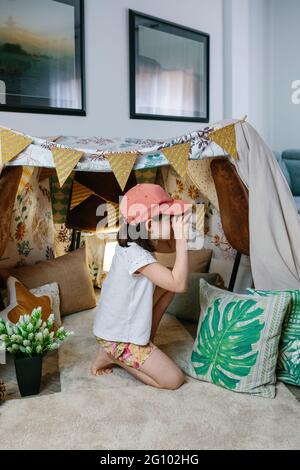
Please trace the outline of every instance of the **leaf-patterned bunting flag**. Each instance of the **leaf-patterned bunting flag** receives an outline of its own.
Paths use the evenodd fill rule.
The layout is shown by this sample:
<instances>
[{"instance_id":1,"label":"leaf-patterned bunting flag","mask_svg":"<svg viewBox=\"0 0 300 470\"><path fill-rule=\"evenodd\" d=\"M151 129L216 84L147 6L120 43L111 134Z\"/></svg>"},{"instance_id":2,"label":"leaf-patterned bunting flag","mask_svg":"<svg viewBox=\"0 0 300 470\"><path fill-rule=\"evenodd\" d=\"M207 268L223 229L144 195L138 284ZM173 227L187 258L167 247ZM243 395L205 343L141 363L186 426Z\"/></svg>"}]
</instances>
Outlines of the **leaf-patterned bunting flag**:
<instances>
[{"instance_id":1,"label":"leaf-patterned bunting flag","mask_svg":"<svg viewBox=\"0 0 300 470\"><path fill-rule=\"evenodd\" d=\"M135 163L137 157L139 153L137 152L124 152L120 153L114 153L106 155L113 172L123 192L126 185L128 178L133 167Z\"/></svg>"},{"instance_id":2,"label":"leaf-patterned bunting flag","mask_svg":"<svg viewBox=\"0 0 300 470\"><path fill-rule=\"evenodd\" d=\"M33 174L35 168L33 167L28 167L24 166L23 168L22 166L22 174L17 192L17 196L22 193L22 192L25 187L29 182Z\"/></svg>"},{"instance_id":3,"label":"leaf-patterned bunting flag","mask_svg":"<svg viewBox=\"0 0 300 470\"><path fill-rule=\"evenodd\" d=\"M74 181L72 190L72 194L70 208L71 210L77 206L82 202L92 195L94 194L94 192L85 186L76 181Z\"/></svg>"},{"instance_id":4,"label":"leaf-patterned bunting flag","mask_svg":"<svg viewBox=\"0 0 300 470\"><path fill-rule=\"evenodd\" d=\"M209 138L221 147L225 151L234 158L238 159L237 147L236 146L236 141L235 124L231 124L220 129L218 129L208 134Z\"/></svg>"},{"instance_id":5,"label":"leaf-patterned bunting flag","mask_svg":"<svg viewBox=\"0 0 300 470\"><path fill-rule=\"evenodd\" d=\"M165 156L178 174L180 177L185 177L187 170L189 153L190 147L190 142L182 144L176 144L170 147L161 148L161 151Z\"/></svg>"},{"instance_id":6,"label":"leaf-patterned bunting flag","mask_svg":"<svg viewBox=\"0 0 300 470\"><path fill-rule=\"evenodd\" d=\"M33 142L31 139L21 134L19 134L9 129L4 128L0 126L0 160L3 164L7 163L15 157Z\"/></svg>"},{"instance_id":7,"label":"leaf-patterned bunting flag","mask_svg":"<svg viewBox=\"0 0 300 470\"><path fill-rule=\"evenodd\" d=\"M62 187L64 183L70 174L77 164L81 157L82 157L83 153L78 151L71 148L66 148L60 147L50 146L53 156L56 168L58 178L60 186Z\"/></svg>"},{"instance_id":8,"label":"leaf-patterned bunting flag","mask_svg":"<svg viewBox=\"0 0 300 470\"><path fill-rule=\"evenodd\" d=\"M215 186L214 181L212 177L210 163L211 165L212 158L207 158L200 160L189 160L188 165L188 170L187 172L188 176L192 182L207 199L219 210L218 200Z\"/></svg>"}]
</instances>

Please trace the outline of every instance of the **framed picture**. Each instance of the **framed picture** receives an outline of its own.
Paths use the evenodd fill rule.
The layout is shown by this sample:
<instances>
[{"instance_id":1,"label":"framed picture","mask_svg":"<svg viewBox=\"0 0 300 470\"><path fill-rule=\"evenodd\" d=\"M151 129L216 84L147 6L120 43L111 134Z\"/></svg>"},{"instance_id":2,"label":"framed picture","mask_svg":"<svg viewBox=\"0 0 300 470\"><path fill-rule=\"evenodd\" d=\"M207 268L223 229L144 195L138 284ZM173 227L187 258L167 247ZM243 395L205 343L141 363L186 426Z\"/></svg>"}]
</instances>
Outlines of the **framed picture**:
<instances>
[{"instance_id":1,"label":"framed picture","mask_svg":"<svg viewBox=\"0 0 300 470\"><path fill-rule=\"evenodd\" d=\"M131 10L129 10L129 45L130 67L130 117L134 119L153 119L180 121L209 122L209 35L189 28Z\"/></svg>"},{"instance_id":2,"label":"framed picture","mask_svg":"<svg viewBox=\"0 0 300 470\"><path fill-rule=\"evenodd\" d=\"M4 111L80 115L86 115L85 102L84 33L84 0L0 0L0 111Z\"/></svg>"}]
</instances>

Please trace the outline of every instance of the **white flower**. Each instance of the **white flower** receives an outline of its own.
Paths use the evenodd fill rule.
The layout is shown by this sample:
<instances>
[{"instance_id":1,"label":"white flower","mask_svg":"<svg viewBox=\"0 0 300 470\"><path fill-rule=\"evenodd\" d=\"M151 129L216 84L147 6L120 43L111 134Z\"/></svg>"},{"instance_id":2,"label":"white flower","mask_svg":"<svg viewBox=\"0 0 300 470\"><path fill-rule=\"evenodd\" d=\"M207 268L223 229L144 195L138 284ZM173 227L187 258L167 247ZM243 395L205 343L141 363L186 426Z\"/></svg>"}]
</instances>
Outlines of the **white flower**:
<instances>
[{"instance_id":1,"label":"white flower","mask_svg":"<svg viewBox=\"0 0 300 470\"><path fill-rule=\"evenodd\" d=\"M25 350L26 350L26 353L31 354L32 352L32 348L28 346L27 346Z\"/></svg>"},{"instance_id":2,"label":"white flower","mask_svg":"<svg viewBox=\"0 0 300 470\"><path fill-rule=\"evenodd\" d=\"M13 333L13 329L7 324L6 328L7 332L7 333L10 337Z\"/></svg>"},{"instance_id":3,"label":"white flower","mask_svg":"<svg viewBox=\"0 0 300 470\"><path fill-rule=\"evenodd\" d=\"M45 328L43 332L43 336L46 337L49 335L49 331L48 328Z\"/></svg>"},{"instance_id":4,"label":"white flower","mask_svg":"<svg viewBox=\"0 0 300 470\"><path fill-rule=\"evenodd\" d=\"M30 341L26 340L23 341L23 346L28 347L26 346L30 346Z\"/></svg>"},{"instance_id":5,"label":"white flower","mask_svg":"<svg viewBox=\"0 0 300 470\"><path fill-rule=\"evenodd\" d=\"M36 341L41 342L43 341L43 336L42 332L39 332L35 334L35 337Z\"/></svg>"},{"instance_id":6,"label":"white flower","mask_svg":"<svg viewBox=\"0 0 300 470\"><path fill-rule=\"evenodd\" d=\"M29 331L32 331L33 330L33 326L32 323L29 323L27 327L28 332Z\"/></svg>"},{"instance_id":7,"label":"white flower","mask_svg":"<svg viewBox=\"0 0 300 470\"><path fill-rule=\"evenodd\" d=\"M28 336L28 340L32 341L34 337L34 334L32 333L31 332Z\"/></svg>"},{"instance_id":8,"label":"white flower","mask_svg":"<svg viewBox=\"0 0 300 470\"><path fill-rule=\"evenodd\" d=\"M12 351L14 352L19 350L19 345L15 344L13 344L12 347Z\"/></svg>"},{"instance_id":9,"label":"white flower","mask_svg":"<svg viewBox=\"0 0 300 470\"><path fill-rule=\"evenodd\" d=\"M36 350L36 351L39 355L42 351L42 346L41 345L37 345Z\"/></svg>"}]
</instances>

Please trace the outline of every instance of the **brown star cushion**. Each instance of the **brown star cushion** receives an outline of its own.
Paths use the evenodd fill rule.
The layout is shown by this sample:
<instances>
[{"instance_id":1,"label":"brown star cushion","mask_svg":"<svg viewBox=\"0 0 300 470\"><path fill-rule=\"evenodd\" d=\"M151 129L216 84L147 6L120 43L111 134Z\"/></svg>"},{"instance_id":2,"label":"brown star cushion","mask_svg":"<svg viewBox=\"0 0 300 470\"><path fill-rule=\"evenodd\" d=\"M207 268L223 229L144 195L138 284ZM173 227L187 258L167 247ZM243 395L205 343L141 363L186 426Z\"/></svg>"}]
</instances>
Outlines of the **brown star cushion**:
<instances>
[{"instance_id":1,"label":"brown star cushion","mask_svg":"<svg viewBox=\"0 0 300 470\"><path fill-rule=\"evenodd\" d=\"M51 305L51 297L47 295L40 296L36 296L33 294L22 284L14 277L9 277L7 284L7 287L9 303L8 307L0 313L1 316L4 320L8 320L13 323L17 323L22 315L26 314L30 315L35 308L42 307L42 320L46 321L51 313L52 310Z\"/></svg>"}]
</instances>

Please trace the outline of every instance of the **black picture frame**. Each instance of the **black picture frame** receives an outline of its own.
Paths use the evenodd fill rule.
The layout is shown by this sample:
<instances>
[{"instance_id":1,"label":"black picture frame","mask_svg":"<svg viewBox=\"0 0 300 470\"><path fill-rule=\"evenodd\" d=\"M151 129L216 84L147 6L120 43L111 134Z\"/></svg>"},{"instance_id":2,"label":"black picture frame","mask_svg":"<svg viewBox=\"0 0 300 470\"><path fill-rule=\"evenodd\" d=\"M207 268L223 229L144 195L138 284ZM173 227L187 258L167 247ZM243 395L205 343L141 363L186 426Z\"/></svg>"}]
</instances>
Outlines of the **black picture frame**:
<instances>
[{"instance_id":1,"label":"black picture frame","mask_svg":"<svg viewBox=\"0 0 300 470\"><path fill-rule=\"evenodd\" d=\"M209 123L209 112L210 105L209 101L210 95L210 35L206 33L193 29L162 19L129 9L129 59L130 103L130 119L137 119L161 120L174 121L180 121ZM205 97L204 112L199 115L188 115L142 112L138 110L139 106L137 102L137 67L138 44L139 40L138 35L138 27L142 25L153 29L156 28L162 32L177 36L181 38L197 41L203 44L204 53L203 64L203 84ZM144 80L139 79L139 88ZM142 58L151 62L147 56ZM147 88L145 85L145 93L147 93ZM198 79L201 72L199 71ZM198 95L201 95L199 90Z\"/></svg>"},{"instance_id":2,"label":"black picture frame","mask_svg":"<svg viewBox=\"0 0 300 470\"><path fill-rule=\"evenodd\" d=\"M68 59L73 61L72 67L69 67L73 74L72 78L76 88L76 92L73 96L71 91L70 95L76 105L75 107L62 105L63 106L52 106L50 96L34 96L34 94L21 94L13 93L14 89L8 94L5 92L6 103L2 104L0 99L0 111L52 114L63 115L86 116L86 96L85 73L85 31L84 16L85 4L84 0L51 0L55 3L60 3L74 7L74 16L70 17L74 25L74 54ZM22 44L12 44L17 49L35 65L34 61L46 59L49 61L45 66L46 71L51 69L50 62L53 58L45 53L37 55L31 52L29 53L22 48ZM12 84L11 76L16 80L16 74L5 74L5 67L1 68L1 54L0 56L0 86L1 84L1 75L6 78L5 87L6 90L6 83ZM32 18L38 21L37 14L39 5L42 6L38 0L36 0L36 10L32 14ZM44 85L49 91L51 85L49 74L45 73L44 74L48 81ZM63 97L66 96L59 88L59 79L56 79L56 87L58 87L58 94ZM26 86L30 88L30 77L26 76ZM32 79L37 82L39 78L37 71ZM5 15L5 12L2 8L1 13L2 19ZM75 103L75 97L76 93L78 98L78 102ZM5 53L11 52L11 47L7 52L7 45ZM67 71L67 66L65 63L65 71ZM51 22L51 17L46 19ZM10 17L10 21L13 21L13 17ZM1 99L1 86L0 88L0 97ZM41 10L40 15L44 14ZM66 99L61 98L62 102ZM55 21L54 15L52 20ZM57 27L55 23L52 24ZM32 88L34 91L34 84ZM17 77L21 81L21 78Z\"/></svg>"}]
</instances>

